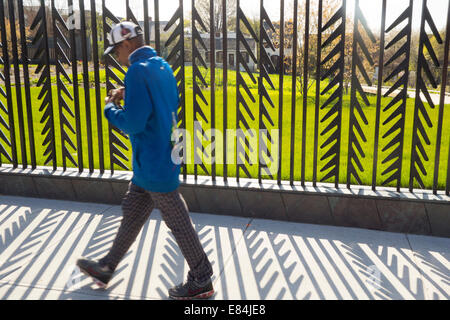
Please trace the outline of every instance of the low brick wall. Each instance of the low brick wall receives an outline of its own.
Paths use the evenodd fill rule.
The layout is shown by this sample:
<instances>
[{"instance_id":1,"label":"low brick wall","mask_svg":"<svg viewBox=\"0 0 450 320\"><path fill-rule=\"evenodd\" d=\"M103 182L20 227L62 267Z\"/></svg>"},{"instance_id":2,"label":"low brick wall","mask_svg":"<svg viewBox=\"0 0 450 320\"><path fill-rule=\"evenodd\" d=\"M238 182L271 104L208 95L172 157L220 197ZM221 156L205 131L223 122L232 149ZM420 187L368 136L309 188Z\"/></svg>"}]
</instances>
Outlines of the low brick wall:
<instances>
[{"instance_id":1,"label":"low brick wall","mask_svg":"<svg viewBox=\"0 0 450 320\"><path fill-rule=\"evenodd\" d=\"M226 184L220 176L214 183L210 177L199 177L196 181L193 176L188 176L187 180L182 182L180 189L191 211L227 215L290 221L297 222L362 228L405 233L450 237L450 197L441 192L435 195L429 190L420 190L410 193L407 189L397 192L395 188L379 188L374 192L369 186L352 186L351 191L343 185L338 190L332 184L319 184L315 187L308 183L303 188L298 182L292 186L287 181L278 186L276 181L265 181L260 185L256 179L241 179L238 183L235 178L228 178ZM112 176L110 172L102 174L97 171L90 173L79 173L77 169L68 169L64 172L45 167L39 167L34 170L28 169L14 169L10 166L3 165L0 169L0 194L76 201L120 204L132 176L131 172L116 171Z\"/></svg>"}]
</instances>

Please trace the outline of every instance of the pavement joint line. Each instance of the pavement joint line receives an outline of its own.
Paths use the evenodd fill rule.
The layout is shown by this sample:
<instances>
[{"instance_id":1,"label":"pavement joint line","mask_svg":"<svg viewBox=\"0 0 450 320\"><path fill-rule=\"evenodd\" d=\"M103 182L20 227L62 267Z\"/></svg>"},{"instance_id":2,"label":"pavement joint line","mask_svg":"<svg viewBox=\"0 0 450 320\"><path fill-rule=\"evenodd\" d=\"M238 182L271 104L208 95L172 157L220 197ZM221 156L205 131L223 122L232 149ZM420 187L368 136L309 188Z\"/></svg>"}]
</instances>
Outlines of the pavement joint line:
<instances>
[{"instance_id":1,"label":"pavement joint line","mask_svg":"<svg viewBox=\"0 0 450 320\"><path fill-rule=\"evenodd\" d=\"M52 240L45 248L46 249L41 249L36 253L30 257L26 258L26 260L22 261L22 264L25 264L34 259L44 252L44 251L54 247L60 243L56 240ZM100 215L104 214L108 211L116 207L121 207L116 205L114 205L109 207L98 213L90 213L90 216L86 224L89 224L93 220L95 215ZM53 290L48 288L37 285L38 286L33 286L25 284L18 283L1 280L0 279L0 283L5 283L13 285L21 285L27 287L31 287L40 289ZM223 272L229 260L234 254L236 250L237 245L233 250L233 251L227 259L224 265L224 267L221 271L216 281L220 276ZM159 299L154 297L140 296L127 295L123 295L124 298L129 297L139 299L145 298L155 299ZM71 233L73 233L80 229L84 227L84 225L73 229ZM251 219L243 233L243 236L249 225L253 219ZM55 290L66 292L68 290L56 289ZM242 239L242 238L238 240L238 245ZM54 200L53 198L48 200Z\"/></svg>"},{"instance_id":2,"label":"pavement joint line","mask_svg":"<svg viewBox=\"0 0 450 320\"><path fill-rule=\"evenodd\" d=\"M428 288L427 287L427 283L433 285L435 289L441 293L445 296L450 296L443 288L439 288L434 285L436 285L435 280L434 280L423 270L422 269L419 263L420 261L415 257L418 253L413 250L408 237L408 234L406 234L407 238L408 238L408 242L411 248L412 256L410 259L408 256L406 257L411 260L411 262L413 266L419 273L420 274L423 286L424 295L423 299L427 301L426 293ZM428 300L430 300L429 297Z\"/></svg>"},{"instance_id":3,"label":"pavement joint line","mask_svg":"<svg viewBox=\"0 0 450 320\"><path fill-rule=\"evenodd\" d=\"M75 287L68 286L63 277L59 283L44 280L37 281L31 269L27 273L27 279L10 276L0 279L0 291L8 293L8 299L42 299L46 297L50 299L88 299L92 300L101 299L138 299L165 300L169 299L166 289L167 283L157 286L158 291L136 292L126 292L122 290L123 284L128 285L133 278L124 274L116 281L112 281L106 290L98 290L96 286L85 278ZM402 232L399 238L408 241L400 247L395 246L402 254L415 279L422 282L421 286L411 284L393 270L385 269L386 261L380 261L376 250L372 252L370 248L370 242L359 244L361 249L383 273L392 274L393 278L388 279L390 284L399 286L400 291L407 295L412 294L414 300L418 298L426 300L433 299L433 290L437 290L440 299L447 297L445 268L443 274L436 278L432 277L432 273L427 266L427 261L437 266L426 253L435 246L426 244L430 236L424 235L417 238L408 233ZM17 239L16 243L25 248L29 234L28 230L38 230L40 225L47 225L47 216L58 215L58 210L63 214L62 218L69 217L73 222L67 226L67 231L71 230L68 236L73 240L73 233L80 229L80 225L94 225L91 219L117 219L120 215L118 205L109 205L98 207L89 207L65 208L65 201L60 203L49 212L44 211L41 219L34 220L35 223L30 222L26 225L21 226L20 233L16 234ZM218 235L225 241L229 240L227 256L223 253L217 257L222 257L223 262L217 270L217 277L213 280L214 285L227 285L231 279L227 279L225 271L234 273L233 266L239 271L240 260L237 251L243 240L245 245L247 235L252 235L259 228L252 225L268 220L255 217L247 217L226 225L220 224L216 226L226 226ZM25 268L29 261L45 254L45 250L54 248L56 244L63 243L53 236L44 250L41 244L40 250L33 256L21 260L21 268ZM11 245L8 252L18 252L19 247ZM58 200L48 199L55 202L48 202L46 208L51 208ZM61 225L61 220L57 225L50 226L50 232ZM446 246L437 251L447 253L446 242L442 242ZM11 258L12 266L19 265ZM61 269L58 276L60 278L65 269ZM59 231L59 238L64 239ZM28 207L29 205L23 205L18 207ZM217 241L216 245L220 245L221 241ZM2 269L6 272L10 267ZM216 228L213 222L211 227ZM40 212L36 209L38 217ZM41 207L31 205L34 208ZM329 252L325 252L328 258ZM425 253L425 257L420 256Z\"/></svg>"},{"instance_id":4,"label":"pavement joint line","mask_svg":"<svg viewBox=\"0 0 450 320\"><path fill-rule=\"evenodd\" d=\"M58 243L56 238L55 240L50 241L50 242L46 248L47 249L54 247L54 246L59 244L59 241ZM90 216L86 224L89 224L94 218L96 213L90 213ZM71 234L72 234L76 231L83 228L85 226L83 225L72 230ZM45 249L41 249L31 258L33 258L41 254ZM107 210L111 209L109 208L103 211L104 212L99 213L99 215L104 214Z\"/></svg>"},{"instance_id":5,"label":"pavement joint line","mask_svg":"<svg viewBox=\"0 0 450 320\"><path fill-rule=\"evenodd\" d=\"M228 257L224 263L224 265L218 276L216 278L214 282L212 283L215 285L217 281L218 281L225 271L226 268L229 264L231 259L235 254L239 245L244 238L245 234L250 226L254 219L255 218L250 218L249 222L246 225L241 237L240 238L237 242L233 249L231 254Z\"/></svg>"},{"instance_id":6,"label":"pavement joint line","mask_svg":"<svg viewBox=\"0 0 450 320\"><path fill-rule=\"evenodd\" d=\"M0 280L0 284L4 284L16 287L22 287L27 288L40 289L50 291L57 291L65 293L73 293L81 295L86 295L100 297L105 297L104 295L98 294L95 292L88 292L83 289L79 291L63 289L58 287L53 287L49 288L44 285L36 284L34 285L26 283L21 282ZM108 298L119 297L125 299L141 299L158 300L165 299L160 297L146 296L139 296L131 294L124 294L118 293L108 292L109 288L104 289L100 292L108 293Z\"/></svg>"},{"instance_id":7,"label":"pavement joint line","mask_svg":"<svg viewBox=\"0 0 450 320\"><path fill-rule=\"evenodd\" d=\"M357 243L367 257L372 261L375 266L385 277L391 284L402 298L408 300L418 300L413 296L415 295L411 292L411 288L405 285L400 278L395 275L395 271L391 270L389 265L385 264L377 254L372 251L369 244L363 243Z\"/></svg>"},{"instance_id":8,"label":"pavement joint line","mask_svg":"<svg viewBox=\"0 0 450 320\"><path fill-rule=\"evenodd\" d=\"M430 233L431 235L433 234L433 230L430 220L430 216L428 212L427 206L424 202L423 208L424 207L426 217L428 226L429 226Z\"/></svg>"},{"instance_id":9,"label":"pavement joint line","mask_svg":"<svg viewBox=\"0 0 450 320\"><path fill-rule=\"evenodd\" d=\"M425 293L426 291L425 282L426 284L425 277L426 275L422 272L422 268L420 268L419 262L416 258L416 253L411 244L409 237L407 233L405 233L405 237L411 250L412 254L412 259L413 265L417 270L419 272L421 281L422 281L424 294L424 299L426 299Z\"/></svg>"},{"instance_id":10,"label":"pavement joint line","mask_svg":"<svg viewBox=\"0 0 450 320\"><path fill-rule=\"evenodd\" d=\"M142 297L139 297L131 295L125 295L118 293L108 293L108 296L106 297L103 295L88 292L82 291L72 291L55 287L48 288L48 287L39 284L33 285L27 283L4 281L0 280L0 283L5 284L7 284L14 287L22 287L26 288L39 289L49 291L56 291L64 293L69 293L67 294L73 293L81 295L98 297L111 298L118 297L124 299L128 299L132 298L137 299L142 299ZM109 290L107 289L104 291L106 292ZM150 299L152 299L151 296Z\"/></svg>"},{"instance_id":11,"label":"pavement joint line","mask_svg":"<svg viewBox=\"0 0 450 320\"><path fill-rule=\"evenodd\" d=\"M224 266L215 280L214 284L218 281L224 272L230 260L235 254L238 246L243 239L254 218L251 218L246 224L241 237L237 242L232 251L225 261ZM63 292L71 292L64 289L56 288L48 288L44 286L40 285L34 285L23 283L10 282L9 280L0 280L0 283L4 283L16 286L29 287L40 289L49 290L55 290ZM26 263L32 260L37 257L45 251L53 247L58 244L57 240L53 240L44 248L46 249L41 249L36 253L30 257L26 258L26 260L22 261L22 264ZM108 211L116 207L121 207L116 205L114 205L109 207L98 213L90 213L90 216L86 224L88 224L93 220L95 215L100 215L104 214ZM125 295L118 294L123 298L148 299L159 299L159 298L143 296ZM84 225L74 229L71 233L84 227ZM47 199L51 201L55 199ZM95 296L101 296L99 295L94 295Z\"/></svg>"}]
</instances>

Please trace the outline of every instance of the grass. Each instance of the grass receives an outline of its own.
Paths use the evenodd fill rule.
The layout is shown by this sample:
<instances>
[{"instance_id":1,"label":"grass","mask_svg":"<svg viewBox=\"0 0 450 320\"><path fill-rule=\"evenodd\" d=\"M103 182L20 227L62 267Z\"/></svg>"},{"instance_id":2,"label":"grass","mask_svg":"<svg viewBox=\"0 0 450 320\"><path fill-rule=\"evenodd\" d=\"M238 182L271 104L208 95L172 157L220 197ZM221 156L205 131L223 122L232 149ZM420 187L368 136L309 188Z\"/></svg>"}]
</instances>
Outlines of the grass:
<instances>
[{"instance_id":1,"label":"grass","mask_svg":"<svg viewBox=\"0 0 450 320\"><path fill-rule=\"evenodd\" d=\"M281 130L281 178L288 181L290 177L290 155L294 155L294 180L300 180L302 159L301 154L302 147L303 97L297 93L296 100L294 135L294 146L290 146L292 122L294 118L292 114L292 77L284 76ZM105 168L110 169L110 153L108 141L108 124L102 114L105 89L101 89L100 105L96 105L94 88L90 89L89 99L92 128L92 150L88 149L86 120L87 108L83 88L79 87L80 116L83 160L84 167L88 167L88 154L92 152L95 169L100 167L98 136L103 137ZM364 142L358 137L366 157L360 158L365 172L358 172L363 184L371 185L372 181L376 107L376 96L369 96L370 106L361 103L369 124L361 126L368 142ZM309 90L307 102L305 151L305 176L307 181L311 181L313 176L315 85ZM404 141L404 151L402 155L402 171L401 186L408 187L409 181L414 99L407 99ZM343 100L339 179L340 183L346 183L349 132L350 96L344 95ZM44 125L40 121L43 113L39 112L40 102L37 98L41 89L32 85L31 95L37 164L44 165L45 159L44 154L46 147L42 146L45 137L41 135ZM426 188L432 188L437 131L438 108L431 109L426 104L433 127L427 130L431 144L424 147L430 159L424 162L427 175L422 177ZM444 119L439 170L438 189L444 189L447 175L447 160L450 135L448 134L450 127L450 109L447 105L444 109ZM227 98L227 129L236 129L236 73L231 71L228 75ZM383 152L382 148L389 142L389 138L381 138L389 128L385 125L380 125L380 134L376 182L378 186L389 176L380 174L393 162L381 163L392 149ZM253 84L248 74L242 74L256 100L256 104L245 98L255 119L253 121L241 106L245 118L251 128L259 129L259 105L257 85ZM192 134L194 118L193 112L192 67L187 67L185 71L187 128ZM268 89L269 96L275 105L274 109L265 101L274 126L264 120L269 129L278 129L279 79L277 75L270 75L276 90ZM56 86L52 87L57 155L57 166L63 166L61 145L60 120ZM223 132L224 109L223 104L223 91L221 86L215 93L215 128ZM318 146L318 180L322 179L329 171L319 172L329 159L320 160L329 147L319 149L323 142L329 137L330 133L319 137ZM15 87L11 87L14 106L14 119L19 163L22 163L17 107L15 103L16 98ZM217 136L216 159L223 159L223 140ZM207 119L211 119L211 108L197 98ZM30 164L29 142L27 124L25 120L25 136L28 160ZM228 164L227 176L236 176L236 164ZM251 176L255 178L259 175L257 165L248 166ZM223 172L223 165L219 161L216 165L216 174L220 176ZM102 117L102 128L101 135L97 127L97 117L99 113ZM210 106L211 93L209 89L204 89L203 93ZM385 121L393 109L381 113L381 124ZM65 111L63 112L75 130L75 120ZM332 121L329 119L323 123L319 123L319 133ZM216 71L216 81L221 85L221 70ZM332 106L319 111L320 120ZM234 144L229 144L227 148L228 156L234 151ZM76 135L65 129L76 146ZM211 120L208 124L203 121L202 125L204 130L211 129ZM189 164L187 174L194 174L194 164ZM387 105L391 98L383 98L381 102L382 107ZM77 152L69 146L72 155L77 161ZM123 153L131 159L131 148ZM324 95L320 97L321 106L328 96ZM207 174L198 165L198 174ZM5 157L1 156L1 163L9 162ZM100 70L100 78L104 80L104 71ZM73 97L73 86L67 87ZM206 168L211 174L211 165L206 164ZM209 83L209 75L204 72L205 79ZM4 119L8 118L0 109L0 114ZM66 99L73 111L73 102ZM22 87L22 101L25 101L25 95ZM68 161L66 165L73 168L72 162ZM357 181L352 178L351 183L356 185ZM327 84L322 81L321 89ZM246 97L245 91L241 88L242 94ZM125 163L131 168L131 161ZM241 171L240 176L244 178L245 174ZM130 142L123 140L128 146ZM193 162L193 152L190 158ZM193 135L191 140L193 149ZM414 187L419 187L416 182ZM2 102L7 105L3 98ZM361 119L357 116L360 123Z\"/></svg>"}]
</instances>

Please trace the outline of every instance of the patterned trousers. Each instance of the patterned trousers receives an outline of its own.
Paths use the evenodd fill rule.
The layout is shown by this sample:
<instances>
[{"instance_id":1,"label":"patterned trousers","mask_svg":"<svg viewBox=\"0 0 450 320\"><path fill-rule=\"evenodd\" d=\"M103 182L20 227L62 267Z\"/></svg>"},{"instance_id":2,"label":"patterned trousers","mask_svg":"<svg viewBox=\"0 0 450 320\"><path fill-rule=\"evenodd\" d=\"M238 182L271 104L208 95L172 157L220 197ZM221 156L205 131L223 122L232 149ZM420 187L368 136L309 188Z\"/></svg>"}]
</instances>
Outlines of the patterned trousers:
<instances>
[{"instance_id":1,"label":"patterned trousers","mask_svg":"<svg viewBox=\"0 0 450 320\"><path fill-rule=\"evenodd\" d=\"M123 217L117 234L111 249L107 255L99 261L102 265L107 265L114 271L135 240L154 208L158 208L161 212L162 217L167 226L172 232L181 251L188 264L189 268L188 279L203 283L210 279L213 273L211 264L204 250L201 245L198 235L193 226L188 212L188 208L184 199L177 189L168 193L163 193L151 192L133 184L130 182L129 188L122 202Z\"/></svg>"}]
</instances>

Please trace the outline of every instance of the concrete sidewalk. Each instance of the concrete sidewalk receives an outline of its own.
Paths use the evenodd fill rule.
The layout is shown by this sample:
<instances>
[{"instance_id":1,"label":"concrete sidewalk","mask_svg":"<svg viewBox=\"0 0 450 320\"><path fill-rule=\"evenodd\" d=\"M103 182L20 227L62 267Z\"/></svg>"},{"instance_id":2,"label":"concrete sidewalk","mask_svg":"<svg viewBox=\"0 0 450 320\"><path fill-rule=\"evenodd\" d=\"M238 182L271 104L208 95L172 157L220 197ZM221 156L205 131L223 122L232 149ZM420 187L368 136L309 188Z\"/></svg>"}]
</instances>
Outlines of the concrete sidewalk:
<instances>
[{"instance_id":1,"label":"concrete sidewalk","mask_svg":"<svg viewBox=\"0 0 450 320\"><path fill-rule=\"evenodd\" d=\"M440 93L441 92L437 93L434 91L429 91L430 97L435 106L438 107L440 103ZM377 94L377 86L368 86L362 85L363 90L366 92L372 93L373 94ZM409 98L415 99L416 92L415 89L411 89L409 87L407 93ZM444 105L449 104L450 104L450 96L446 93L444 97ZM401 92L402 89L396 89L388 96L393 97L397 96L397 94ZM384 95L390 88L391 87L387 87L383 86L381 90L382 95ZM420 96L423 102L427 102L426 96L422 93L421 92Z\"/></svg>"},{"instance_id":2,"label":"concrete sidewalk","mask_svg":"<svg viewBox=\"0 0 450 320\"><path fill-rule=\"evenodd\" d=\"M192 213L191 217L214 268L215 299L438 299L450 299L450 239L348 228ZM91 280L78 272L74 264L79 257L98 258L104 255L110 247L121 219L120 206L4 196L0 195L0 299L167 299L168 288L183 281L187 273L187 266L172 236L162 220L158 210L154 211L134 244L120 265L107 290L98 289Z\"/></svg>"}]
</instances>

